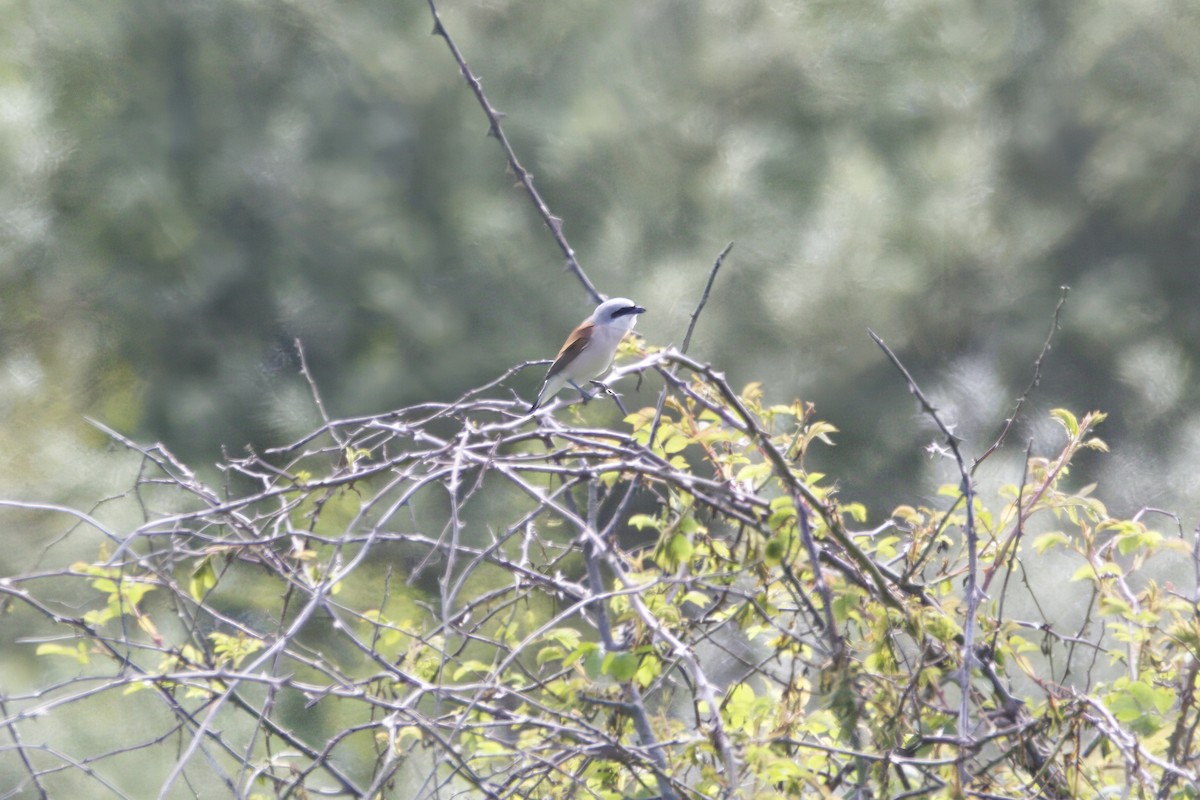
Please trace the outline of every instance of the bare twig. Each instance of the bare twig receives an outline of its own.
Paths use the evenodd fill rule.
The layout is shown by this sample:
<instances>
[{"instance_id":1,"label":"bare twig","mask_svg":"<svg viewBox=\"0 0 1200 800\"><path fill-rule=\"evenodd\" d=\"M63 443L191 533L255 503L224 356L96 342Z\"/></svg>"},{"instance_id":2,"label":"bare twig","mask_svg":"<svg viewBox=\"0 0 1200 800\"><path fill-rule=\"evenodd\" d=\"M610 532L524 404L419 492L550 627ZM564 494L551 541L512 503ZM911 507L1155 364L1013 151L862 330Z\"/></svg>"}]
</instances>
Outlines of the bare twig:
<instances>
[{"instance_id":1,"label":"bare twig","mask_svg":"<svg viewBox=\"0 0 1200 800\"><path fill-rule=\"evenodd\" d=\"M1016 534L1017 538L1015 544L1019 544L1020 539L1024 534L1024 526L1022 514L1029 470L1028 466L1032 455L1033 443L1032 438L1027 444L1021 478L1014 503L1017 519ZM1005 611L1005 601L1008 596L1008 584L1016 562L1018 547L1014 546L1009 552L1007 569L996 613L996 620L1003 620ZM997 625L991 640L993 650L995 649L1002 626Z\"/></svg>"},{"instance_id":2,"label":"bare twig","mask_svg":"<svg viewBox=\"0 0 1200 800\"><path fill-rule=\"evenodd\" d=\"M584 533L582 546L589 586L592 596L599 599L592 604L598 620L597 626L606 650L613 653L617 649L608 615L606 601L602 599L605 595L604 584L599 565L604 553L608 552L608 545L598 536L599 524L598 484L591 482L588 486L587 527ZM653 729L642 694L635 682L627 680L623 688L627 697L627 707L633 718L639 739L652 755L658 789L663 800L677 800L678 796L671 784L669 776L669 765L660 748L660 743ZM624 565L613 564L619 575Z\"/></svg>"},{"instance_id":3,"label":"bare twig","mask_svg":"<svg viewBox=\"0 0 1200 800\"><path fill-rule=\"evenodd\" d=\"M911 392L918 400L923 410L934 422L943 435L955 459L960 477L960 487L964 500L966 519L965 529L968 557L966 581L966 611L963 626L963 638L960 677L961 694L958 712L958 734L962 757L958 763L958 781L965 788L968 780L965 757L968 749L973 746L971 735L972 726L970 717L971 671L976 662L975 643L976 621L980 596L977 584L978 560L978 542L974 516L974 487L959 446L959 439L950 430L902 362L877 334L868 329L869 335L903 376Z\"/></svg>"},{"instance_id":4,"label":"bare twig","mask_svg":"<svg viewBox=\"0 0 1200 800\"><path fill-rule=\"evenodd\" d=\"M0 508L71 514L69 537L46 557L99 549L95 564L76 560L0 580L0 595L23 638L0 642L11 650L38 645L37 658L78 660L55 681L15 689L7 679L0 710L19 792L52 794L62 784L107 792L118 769L156 741L175 753L154 787L165 796L201 779L239 797L263 783L279 794L370 796L401 784L417 800L457 793L503 800L615 781L630 791L675 798L802 791L809 783L888 795L897 787L870 765L903 765L908 796L944 790L947 746L971 791L1003 770L1030 775L1007 784L1056 788L1076 751L1043 743L1013 689L1003 635L959 659L954 624L914 574L897 575L876 560L875 532L849 533L835 504L807 483L765 415L743 401L714 368L668 348L615 368L616 380L653 370L674 394L670 406L702 418L723 449L693 447L668 454L648 446L643 431L557 425L536 430L521 422L520 405L474 390L451 403L426 403L378 416L322 422L321 432L264 455L251 454L218 465L238 477L222 495L167 452L112 434L144 468L99 520L55 505L5 501ZM1194 776L1195 699L1181 693L1188 705L1166 723L1171 745L1133 744L1091 708L1071 737L1117 736L1120 758L1138 760L1162 788ZM80 725L108 703L122 703L159 726L132 739L116 728L101 752L80 757L47 749L57 730ZM665 569L625 525L632 509L695 551ZM802 543L773 567L747 546L745 560L733 558L732 537ZM1077 435L1018 503L1018 526L1024 521L1081 439ZM810 723L815 691L831 691L843 732L814 735ZM770 480L737 482L697 459L725 456L740 464L769 465ZM1095 659L1112 654L1099 639L1084 642L1085 619L1072 637L1045 630L1048 648L1087 646ZM337 703L338 713L312 715L306 744L292 730L291 710ZM773 758L805 765L808 752L822 755L781 790ZM960 729L954 737L933 733L956 702ZM933 578L943 588L966 570L948 559ZM894 749L895 724L914 732L903 752ZM375 742L377 760L364 764L357 741ZM970 623L983 609L968 602L965 642L977 637ZM942 690L952 671L962 685L961 699ZM979 745L1011 743L980 763ZM116 525L123 502L140 522ZM633 632L616 640L617 615ZM107 562L101 549L119 541L118 553ZM935 749L915 759L909 746Z\"/></svg>"},{"instance_id":5,"label":"bare twig","mask_svg":"<svg viewBox=\"0 0 1200 800\"><path fill-rule=\"evenodd\" d=\"M1012 412L1005 422L1004 426L996 440L988 448L984 453L974 459L970 469L972 475L982 462L1000 448L1017 419L1024 404L1033 391L1040 383L1043 363L1050 349L1053 338L1059 327L1060 315L1071 287L1063 285L1060 289L1060 296L1053 313L1053 317L1050 329L1040 352L1034 363L1034 373L1030 384L1019 397Z\"/></svg>"},{"instance_id":6,"label":"bare twig","mask_svg":"<svg viewBox=\"0 0 1200 800\"><path fill-rule=\"evenodd\" d=\"M300 364L300 372L309 388L313 401L324 423L324 428L329 430L330 417L326 409L317 384L308 366L302 340L297 336L293 341ZM338 443L344 447L345 443L339 440Z\"/></svg>"},{"instance_id":7,"label":"bare twig","mask_svg":"<svg viewBox=\"0 0 1200 800\"><path fill-rule=\"evenodd\" d=\"M692 335L700 315L708 300L717 275L726 257L735 244L731 240L717 256L709 273L707 281L700 299L696 307L690 315L690 321L681 346L680 351L685 354L688 352Z\"/></svg>"},{"instance_id":8,"label":"bare twig","mask_svg":"<svg viewBox=\"0 0 1200 800\"><path fill-rule=\"evenodd\" d=\"M731 240L717 256L710 270L706 284L697 305L691 314L689 324L686 330L680 352L686 354L690 345L692 335L701 313L707 302L718 272L723 264L725 258L731 250L734 244ZM656 406L654 418L650 427L649 441L653 444L657 435L669 387L664 386L660 393ZM673 365L670 374L675 375L677 367Z\"/></svg>"},{"instance_id":9,"label":"bare twig","mask_svg":"<svg viewBox=\"0 0 1200 800\"><path fill-rule=\"evenodd\" d=\"M594 302L599 303L603 298L577 261L574 251L564 235L562 219L551 212L534 185L533 176L520 163L501 125L501 120L504 115L493 107L484 92L479 78L474 74L446 28L438 10L435 0L427 0L434 22L433 34L443 38L463 75L489 121L489 135L497 139L505 153L509 166L517 177L541 218L548 228L566 259L567 268L576 276Z\"/></svg>"}]
</instances>

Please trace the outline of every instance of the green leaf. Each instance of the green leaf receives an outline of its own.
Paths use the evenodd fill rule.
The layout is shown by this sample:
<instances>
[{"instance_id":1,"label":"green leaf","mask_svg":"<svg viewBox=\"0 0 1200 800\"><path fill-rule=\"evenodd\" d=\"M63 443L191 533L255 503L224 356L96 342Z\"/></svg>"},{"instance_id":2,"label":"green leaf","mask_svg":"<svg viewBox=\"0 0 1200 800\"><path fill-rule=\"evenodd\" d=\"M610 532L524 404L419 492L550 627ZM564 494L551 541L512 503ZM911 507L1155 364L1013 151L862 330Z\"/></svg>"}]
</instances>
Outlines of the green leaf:
<instances>
[{"instance_id":1,"label":"green leaf","mask_svg":"<svg viewBox=\"0 0 1200 800\"><path fill-rule=\"evenodd\" d=\"M1050 411L1050 415L1064 427L1072 439L1076 438L1079 434L1079 424L1077 418L1069 410L1061 408L1057 408Z\"/></svg>"},{"instance_id":2,"label":"green leaf","mask_svg":"<svg viewBox=\"0 0 1200 800\"><path fill-rule=\"evenodd\" d=\"M1156 687L1143 681L1131 681L1126 678L1121 678L1115 682L1107 698L1108 706L1118 721L1129 726L1138 734L1148 736L1160 729L1164 723L1163 715L1174 705L1175 693L1166 687Z\"/></svg>"},{"instance_id":3,"label":"green leaf","mask_svg":"<svg viewBox=\"0 0 1200 800\"><path fill-rule=\"evenodd\" d=\"M767 521L767 528L772 531L776 531L797 519L797 514L795 508L789 504L777 509L771 513Z\"/></svg>"},{"instance_id":4,"label":"green leaf","mask_svg":"<svg viewBox=\"0 0 1200 800\"><path fill-rule=\"evenodd\" d=\"M711 444L736 441L742 435L737 431L725 428L719 425L708 425L699 431L695 438L696 442L704 444Z\"/></svg>"},{"instance_id":5,"label":"green leaf","mask_svg":"<svg viewBox=\"0 0 1200 800\"><path fill-rule=\"evenodd\" d=\"M548 661L554 661L561 660L564 655L564 651L561 647L554 645L550 645L539 650L536 657L536 663L539 667Z\"/></svg>"},{"instance_id":6,"label":"green leaf","mask_svg":"<svg viewBox=\"0 0 1200 800\"><path fill-rule=\"evenodd\" d=\"M1125 601L1119 598L1105 595L1100 598L1098 606L1100 612L1104 615L1115 615L1126 616L1132 612L1131 606Z\"/></svg>"},{"instance_id":7,"label":"green leaf","mask_svg":"<svg viewBox=\"0 0 1200 800\"><path fill-rule=\"evenodd\" d=\"M240 632L234 635L214 632L207 637L214 643L214 653L219 664L227 662L237 667L245 657L263 648L263 641Z\"/></svg>"},{"instance_id":8,"label":"green leaf","mask_svg":"<svg viewBox=\"0 0 1200 800\"><path fill-rule=\"evenodd\" d=\"M1125 534L1119 535L1116 540L1117 549L1123 555L1129 555L1142 549L1152 550L1162 543L1163 537L1159 532L1150 530L1140 530L1136 529Z\"/></svg>"},{"instance_id":9,"label":"green leaf","mask_svg":"<svg viewBox=\"0 0 1200 800\"><path fill-rule=\"evenodd\" d=\"M757 405L763 396L763 385L761 381L755 381L747 384L742 390L740 396L743 401L752 405Z\"/></svg>"},{"instance_id":10,"label":"green leaf","mask_svg":"<svg viewBox=\"0 0 1200 800\"><path fill-rule=\"evenodd\" d=\"M759 462L759 463L747 465L738 471L735 479L740 483L748 483L755 484L768 477L772 474L772 465L766 462Z\"/></svg>"},{"instance_id":11,"label":"green leaf","mask_svg":"<svg viewBox=\"0 0 1200 800\"><path fill-rule=\"evenodd\" d=\"M121 581L121 596L124 602L129 606L137 607L144 596L150 592L155 590L156 587L148 583L130 579Z\"/></svg>"},{"instance_id":12,"label":"green leaf","mask_svg":"<svg viewBox=\"0 0 1200 800\"><path fill-rule=\"evenodd\" d=\"M575 649L569 653L562 659L564 667L572 666L580 660L599 652L600 646L594 642L583 642Z\"/></svg>"},{"instance_id":13,"label":"green leaf","mask_svg":"<svg viewBox=\"0 0 1200 800\"><path fill-rule=\"evenodd\" d=\"M468 660L461 665L453 674L453 680L457 681L462 679L465 676L472 673L485 674L491 672L491 665L487 663L477 660Z\"/></svg>"},{"instance_id":14,"label":"green leaf","mask_svg":"<svg viewBox=\"0 0 1200 800\"><path fill-rule=\"evenodd\" d=\"M1089 563L1085 563L1078 568L1076 570L1069 578L1069 582L1075 582L1083 580L1091 580L1095 578L1095 572Z\"/></svg>"},{"instance_id":15,"label":"green leaf","mask_svg":"<svg viewBox=\"0 0 1200 800\"><path fill-rule=\"evenodd\" d=\"M1039 555L1043 554L1049 549L1057 545L1061 545L1066 546L1070 544L1070 539L1066 534L1060 531L1053 531L1041 535L1035 538L1033 542L1034 549Z\"/></svg>"},{"instance_id":16,"label":"green leaf","mask_svg":"<svg viewBox=\"0 0 1200 800\"><path fill-rule=\"evenodd\" d=\"M764 559L768 565L775 566L781 563L785 557L787 552L787 543L784 537L780 536L775 536L768 541L764 549Z\"/></svg>"},{"instance_id":17,"label":"green leaf","mask_svg":"<svg viewBox=\"0 0 1200 800\"><path fill-rule=\"evenodd\" d=\"M631 515L628 520L628 525L635 528L640 531L646 528L651 528L657 530L661 530L662 526L662 521L659 516L642 513Z\"/></svg>"},{"instance_id":18,"label":"green leaf","mask_svg":"<svg viewBox=\"0 0 1200 800\"><path fill-rule=\"evenodd\" d=\"M840 432L838 428L831 424L826 422L815 422L807 428L806 435L811 438L815 438L830 446L836 446L828 434Z\"/></svg>"},{"instance_id":19,"label":"green leaf","mask_svg":"<svg viewBox=\"0 0 1200 800\"><path fill-rule=\"evenodd\" d=\"M878 558L887 559L893 558L897 553L896 544L901 541L901 537L897 536L884 536L874 540L874 552Z\"/></svg>"},{"instance_id":20,"label":"green leaf","mask_svg":"<svg viewBox=\"0 0 1200 800\"><path fill-rule=\"evenodd\" d=\"M662 448L665 453L670 454L677 453L685 449L692 443L689 437L681 434L675 434L665 441Z\"/></svg>"},{"instance_id":21,"label":"green leaf","mask_svg":"<svg viewBox=\"0 0 1200 800\"><path fill-rule=\"evenodd\" d=\"M633 679L639 687L646 687L658 679L662 672L663 663L651 652L645 652L650 648L639 648L636 652L640 654L638 667L634 674Z\"/></svg>"},{"instance_id":22,"label":"green leaf","mask_svg":"<svg viewBox=\"0 0 1200 800\"><path fill-rule=\"evenodd\" d=\"M860 596L853 591L845 591L834 596L832 608L835 617L839 622L843 622L850 618L859 616L859 610L862 600Z\"/></svg>"},{"instance_id":23,"label":"green leaf","mask_svg":"<svg viewBox=\"0 0 1200 800\"><path fill-rule=\"evenodd\" d=\"M629 682L637 672L639 659L634 653L626 652L616 652L607 654L602 664L602 673L608 675L618 682Z\"/></svg>"},{"instance_id":24,"label":"green leaf","mask_svg":"<svg viewBox=\"0 0 1200 800\"><path fill-rule=\"evenodd\" d=\"M655 409L651 408L645 408L641 410L630 414L623 420L635 431L640 430L650 424L655 415Z\"/></svg>"},{"instance_id":25,"label":"green leaf","mask_svg":"<svg viewBox=\"0 0 1200 800\"><path fill-rule=\"evenodd\" d=\"M669 538L667 545L667 552L669 556L675 564L686 563L690 558L694 551L694 547L692 543L686 535L682 533L677 533Z\"/></svg>"},{"instance_id":26,"label":"green leaf","mask_svg":"<svg viewBox=\"0 0 1200 800\"><path fill-rule=\"evenodd\" d=\"M189 592L192 598L198 602L202 601L205 595L217 585L217 574L210 555L202 558L192 572L189 582Z\"/></svg>"},{"instance_id":27,"label":"green leaf","mask_svg":"<svg viewBox=\"0 0 1200 800\"><path fill-rule=\"evenodd\" d=\"M577 648L582 640L582 634L577 629L565 626L561 626L552 629L543 634L542 639L556 642L568 648Z\"/></svg>"},{"instance_id":28,"label":"green leaf","mask_svg":"<svg viewBox=\"0 0 1200 800\"><path fill-rule=\"evenodd\" d=\"M97 628L102 626L110 620L118 616L115 606L115 604L110 604L103 608L92 610L85 613L83 619L89 625Z\"/></svg>"},{"instance_id":29,"label":"green leaf","mask_svg":"<svg viewBox=\"0 0 1200 800\"><path fill-rule=\"evenodd\" d=\"M850 502L840 505L839 507L843 514L849 515L856 523L865 523L868 516L868 511L865 505L859 502Z\"/></svg>"},{"instance_id":30,"label":"green leaf","mask_svg":"<svg viewBox=\"0 0 1200 800\"><path fill-rule=\"evenodd\" d=\"M74 647L51 643L40 644L36 649L36 655L59 655L69 657L75 659L80 665L87 665L90 661L90 655L86 643L81 641L77 643Z\"/></svg>"},{"instance_id":31,"label":"green leaf","mask_svg":"<svg viewBox=\"0 0 1200 800\"><path fill-rule=\"evenodd\" d=\"M677 528L681 533L689 535L704 531L706 528L694 515L689 513L681 518L677 524Z\"/></svg>"},{"instance_id":32,"label":"green leaf","mask_svg":"<svg viewBox=\"0 0 1200 800\"><path fill-rule=\"evenodd\" d=\"M745 683L740 683L732 688L728 693L724 708L730 726L735 729L743 728L753 709L756 698L753 689Z\"/></svg>"}]
</instances>

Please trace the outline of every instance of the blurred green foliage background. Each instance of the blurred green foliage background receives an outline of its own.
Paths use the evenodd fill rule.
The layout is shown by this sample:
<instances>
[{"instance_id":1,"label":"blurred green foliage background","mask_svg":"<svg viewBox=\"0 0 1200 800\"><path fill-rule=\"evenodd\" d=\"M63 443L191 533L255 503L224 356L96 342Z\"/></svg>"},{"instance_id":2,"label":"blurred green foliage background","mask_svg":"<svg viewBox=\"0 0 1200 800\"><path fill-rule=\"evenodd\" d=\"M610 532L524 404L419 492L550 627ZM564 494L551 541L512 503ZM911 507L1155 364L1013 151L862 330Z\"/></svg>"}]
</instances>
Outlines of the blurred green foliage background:
<instances>
[{"instance_id":1,"label":"blurred green foliage background","mask_svg":"<svg viewBox=\"0 0 1200 800\"><path fill-rule=\"evenodd\" d=\"M779 402L802 396L842 431L822 467L880 520L894 504L934 490L944 463L922 451L934 435L864 329L873 328L901 355L977 455L994 439L1030 376L1063 284L1073 287L1041 384L988 480L1018 481L1025 441L1048 433L1045 409L1060 405L1113 412L1101 432L1116 454L1092 459L1100 495L1119 512L1153 504L1192 514L1200 498L1200 416L1195 365L1200 340L1200 6L1187 0L1098 4L921 2L601 1L561 3L444 1L443 18L505 120L506 130L599 289L633 297L650 309L638 328L652 344L679 343L713 258L727 240L736 243L691 347L739 384L760 379ZM300 336L332 414L343 416L450 398L517 363L549 356L590 304L510 173L422 1L334 3L323 0L108 0L104 3L0 1L0 495L87 504L129 485L129 456L109 452L83 414L146 442L160 439L193 465L297 436L317 420L290 344ZM5 575L27 566L46 535L32 519L0 566ZM541 371L526 370L511 386L531 398ZM650 403L649 386L626 400Z\"/></svg>"}]
</instances>

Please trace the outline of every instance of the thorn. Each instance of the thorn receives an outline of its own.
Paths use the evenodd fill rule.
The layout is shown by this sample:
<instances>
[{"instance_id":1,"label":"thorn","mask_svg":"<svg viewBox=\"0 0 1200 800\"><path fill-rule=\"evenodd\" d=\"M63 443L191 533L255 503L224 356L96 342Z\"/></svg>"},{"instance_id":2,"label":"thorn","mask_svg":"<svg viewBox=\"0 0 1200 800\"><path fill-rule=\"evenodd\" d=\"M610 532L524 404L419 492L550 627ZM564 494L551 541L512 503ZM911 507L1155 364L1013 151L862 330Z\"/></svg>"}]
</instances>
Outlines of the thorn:
<instances>
[{"instance_id":1,"label":"thorn","mask_svg":"<svg viewBox=\"0 0 1200 800\"><path fill-rule=\"evenodd\" d=\"M434 25L430 35L446 37L446 32L440 19L435 19Z\"/></svg>"}]
</instances>

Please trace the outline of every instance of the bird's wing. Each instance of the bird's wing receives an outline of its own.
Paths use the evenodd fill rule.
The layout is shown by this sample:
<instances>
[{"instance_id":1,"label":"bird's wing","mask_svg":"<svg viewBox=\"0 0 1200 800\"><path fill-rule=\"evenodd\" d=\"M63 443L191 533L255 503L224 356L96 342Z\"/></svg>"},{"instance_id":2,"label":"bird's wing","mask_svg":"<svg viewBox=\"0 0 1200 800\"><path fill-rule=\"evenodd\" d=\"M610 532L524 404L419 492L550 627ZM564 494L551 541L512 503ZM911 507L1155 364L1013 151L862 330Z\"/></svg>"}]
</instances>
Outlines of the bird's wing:
<instances>
[{"instance_id":1,"label":"bird's wing","mask_svg":"<svg viewBox=\"0 0 1200 800\"><path fill-rule=\"evenodd\" d=\"M585 322L579 326L570 334L547 372L546 376L547 380L559 373L591 344L591 334L595 323Z\"/></svg>"}]
</instances>

